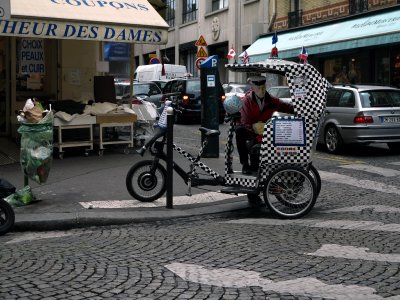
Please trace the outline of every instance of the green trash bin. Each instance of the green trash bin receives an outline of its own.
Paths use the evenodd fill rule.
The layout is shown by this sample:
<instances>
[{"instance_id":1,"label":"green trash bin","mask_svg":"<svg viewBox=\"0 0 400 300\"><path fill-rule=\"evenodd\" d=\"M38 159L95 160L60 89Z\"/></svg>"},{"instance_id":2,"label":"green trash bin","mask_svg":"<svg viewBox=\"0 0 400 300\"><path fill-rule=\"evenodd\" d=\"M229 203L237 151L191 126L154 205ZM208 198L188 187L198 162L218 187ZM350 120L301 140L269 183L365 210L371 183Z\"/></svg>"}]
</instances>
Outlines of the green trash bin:
<instances>
[{"instance_id":1,"label":"green trash bin","mask_svg":"<svg viewBox=\"0 0 400 300\"><path fill-rule=\"evenodd\" d=\"M53 157L53 115L50 110L38 123L21 123L18 131L21 135L21 143L20 162L25 178L25 185L28 185L26 178L31 179L40 184L46 182L50 171Z\"/></svg>"}]
</instances>

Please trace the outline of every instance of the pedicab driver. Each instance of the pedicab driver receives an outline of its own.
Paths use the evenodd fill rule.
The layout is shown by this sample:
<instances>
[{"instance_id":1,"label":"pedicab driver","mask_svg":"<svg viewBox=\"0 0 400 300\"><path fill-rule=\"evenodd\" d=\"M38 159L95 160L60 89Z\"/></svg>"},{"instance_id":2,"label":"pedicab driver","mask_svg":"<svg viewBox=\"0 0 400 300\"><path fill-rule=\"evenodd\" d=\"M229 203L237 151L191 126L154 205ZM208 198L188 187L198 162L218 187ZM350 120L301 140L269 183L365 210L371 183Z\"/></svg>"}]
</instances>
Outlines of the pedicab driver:
<instances>
[{"instance_id":1,"label":"pedicab driver","mask_svg":"<svg viewBox=\"0 0 400 300\"><path fill-rule=\"evenodd\" d=\"M240 111L241 115L240 124L235 128L236 134L237 149L239 154L240 162L243 165L242 170L242 174L251 174L252 171L258 171L258 165L256 166L249 164L249 144L261 143L263 125L271 118L274 112L294 113L293 105L285 102L277 98L270 95L266 90L266 77L262 76L253 76L248 78L248 82L251 86L251 90L249 90L242 99L243 103L242 107ZM262 127L260 132L260 127Z\"/></svg>"}]
</instances>

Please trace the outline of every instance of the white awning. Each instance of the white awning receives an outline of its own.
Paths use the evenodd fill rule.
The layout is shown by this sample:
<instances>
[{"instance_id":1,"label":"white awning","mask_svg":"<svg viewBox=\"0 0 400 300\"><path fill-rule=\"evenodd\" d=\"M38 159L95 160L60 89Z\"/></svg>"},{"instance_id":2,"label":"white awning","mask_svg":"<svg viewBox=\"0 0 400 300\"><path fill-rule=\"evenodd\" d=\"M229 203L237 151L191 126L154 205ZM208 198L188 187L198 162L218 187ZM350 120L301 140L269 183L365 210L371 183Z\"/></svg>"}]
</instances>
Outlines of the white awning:
<instances>
[{"instance_id":1,"label":"white awning","mask_svg":"<svg viewBox=\"0 0 400 300\"><path fill-rule=\"evenodd\" d=\"M0 35L7 36L65 39L75 39L80 40L156 44L166 44L169 26L147 0L108 1L90 0L0 0Z\"/></svg>"},{"instance_id":2,"label":"white awning","mask_svg":"<svg viewBox=\"0 0 400 300\"><path fill-rule=\"evenodd\" d=\"M290 32L278 33L278 41L276 46L279 50L279 58L296 58L303 46L307 48L309 55L315 54L376 45L381 45L400 42L400 9L392 11L372 14L370 15L325 25L315 26L311 28L297 29ZM272 34L262 37L255 41L246 51L250 58L250 62L255 62L262 61L269 57L273 46Z\"/></svg>"}]
</instances>

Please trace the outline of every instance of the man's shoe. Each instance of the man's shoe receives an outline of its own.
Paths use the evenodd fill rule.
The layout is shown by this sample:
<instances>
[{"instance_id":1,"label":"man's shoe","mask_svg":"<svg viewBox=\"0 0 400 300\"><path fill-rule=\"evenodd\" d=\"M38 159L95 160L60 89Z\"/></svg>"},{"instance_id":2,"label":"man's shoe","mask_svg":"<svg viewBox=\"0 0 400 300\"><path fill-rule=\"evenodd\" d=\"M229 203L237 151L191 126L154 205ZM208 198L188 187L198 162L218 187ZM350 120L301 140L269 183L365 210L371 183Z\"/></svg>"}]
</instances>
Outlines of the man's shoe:
<instances>
[{"instance_id":1,"label":"man's shoe","mask_svg":"<svg viewBox=\"0 0 400 300\"><path fill-rule=\"evenodd\" d=\"M265 207L266 205L262 199L256 194L247 194L249 206L255 208Z\"/></svg>"},{"instance_id":2,"label":"man's shoe","mask_svg":"<svg viewBox=\"0 0 400 300\"><path fill-rule=\"evenodd\" d=\"M251 168L248 164L244 164L242 168L242 174L246 175L250 175L252 172Z\"/></svg>"}]
</instances>

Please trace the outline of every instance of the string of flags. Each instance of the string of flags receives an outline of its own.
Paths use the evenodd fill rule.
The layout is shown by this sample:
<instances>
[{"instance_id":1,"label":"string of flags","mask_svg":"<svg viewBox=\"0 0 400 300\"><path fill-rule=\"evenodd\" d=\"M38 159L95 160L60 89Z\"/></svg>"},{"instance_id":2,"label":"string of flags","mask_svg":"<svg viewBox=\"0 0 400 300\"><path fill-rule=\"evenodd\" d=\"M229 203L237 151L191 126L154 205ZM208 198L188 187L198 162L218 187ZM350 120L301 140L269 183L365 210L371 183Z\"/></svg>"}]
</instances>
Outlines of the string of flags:
<instances>
[{"instance_id":1,"label":"string of flags","mask_svg":"<svg viewBox=\"0 0 400 300\"><path fill-rule=\"evenodd\" d=\"M276 31L275 31L272 37L272 43L274 46L271 50L270 58L271 57L272 58L278 58L278 47L277 49L276 44L278 41L278 36Z\"/></svg>"},{"instance_id":2,"label":"string of flags","mask_svg":"<svg viewBox=\"0 0 400 300\"><path fill-rule=\"evenodd\" d=\"M250 58L246 50L240 55L240 59L241 58L243 64L248 64L249 62L249 58Z\"/></svg>"},{"instance_id":3,"label":"string of flags","mask_svg":"<svg viewBox=\"0 0 400 300\"><path fill-rule=\"evenodd\" d=\"M307 62L308 58L308 54L307 49L303 46L299 53L298 57L301 63L302 60L304 64L305 64L309 63Z\"/></svg>"},{"instance_id":4,"label":"string of flags","mask_svg":"<svg viewBox=\"0 0 400 300\"><path fill-rule=\"evenodd\" d=\"M234 58L236 54L234 47L232 45L232 47L229 51L227 55L227 58L230 59Z\"/></svg>"}]
</instances>

